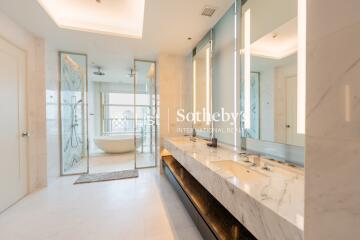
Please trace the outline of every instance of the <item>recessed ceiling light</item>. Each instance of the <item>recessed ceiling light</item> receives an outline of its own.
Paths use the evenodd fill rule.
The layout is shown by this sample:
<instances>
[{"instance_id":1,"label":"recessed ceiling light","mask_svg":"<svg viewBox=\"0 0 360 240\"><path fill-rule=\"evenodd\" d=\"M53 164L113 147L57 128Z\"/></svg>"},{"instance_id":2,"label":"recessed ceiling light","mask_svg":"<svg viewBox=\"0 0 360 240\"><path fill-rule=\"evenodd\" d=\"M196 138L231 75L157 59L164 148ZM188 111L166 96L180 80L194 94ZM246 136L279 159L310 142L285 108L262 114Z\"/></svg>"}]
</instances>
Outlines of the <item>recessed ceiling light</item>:
<instances>
[{"instance_id":1,"label":"recessed ceiling light","mask_svg":"<svg viewBox=\"0 0 360 240\"><path fill-rule=\"evenodd\" d=\"M144 17L145 0L127 0L105 1L98 0L94 1L84 0L37 0L57 25L58 27L67 29L113 35L140 39L142 38Z\"/></svg>"}]
</instances>

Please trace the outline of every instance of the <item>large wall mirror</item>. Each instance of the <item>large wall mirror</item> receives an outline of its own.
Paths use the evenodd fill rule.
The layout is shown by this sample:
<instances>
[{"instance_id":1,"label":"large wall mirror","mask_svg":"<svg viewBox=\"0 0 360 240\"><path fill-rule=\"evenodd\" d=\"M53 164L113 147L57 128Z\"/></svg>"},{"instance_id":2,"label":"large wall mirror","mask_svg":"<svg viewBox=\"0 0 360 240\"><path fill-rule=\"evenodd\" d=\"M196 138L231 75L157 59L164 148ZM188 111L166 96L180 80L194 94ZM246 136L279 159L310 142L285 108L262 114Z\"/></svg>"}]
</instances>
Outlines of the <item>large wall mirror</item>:
<instances>
[{"instance_id":1,"label":"large wall mirror","mask_svg":"<svg viewBox=\"0 0 360 240\"><path fill-rule=\"evenodd\" d=\"M305 83L303 50L299 28L300 24L298 16L298 0L248 0L242 7L241 55L242 59L241 68L241 137L261 141L278 143L302 147L304 146L305 120Z\"/></svg>"},{"instance_id":2,"label":"large wall mirror","mask_svg":"<svg viewBox=\"0 0 360 240\"><path fill-rule=\"evenodd\" d=\"M197 132L198 136L206 138L210 138L212 133L212 124L210 115L212 114L212 68L211 64L212 60L212 44L211 37L212 35L210 31L196 47L193 52L193 111L198 117L194 120L193 125Z\"/></svg>"}]
</instances>

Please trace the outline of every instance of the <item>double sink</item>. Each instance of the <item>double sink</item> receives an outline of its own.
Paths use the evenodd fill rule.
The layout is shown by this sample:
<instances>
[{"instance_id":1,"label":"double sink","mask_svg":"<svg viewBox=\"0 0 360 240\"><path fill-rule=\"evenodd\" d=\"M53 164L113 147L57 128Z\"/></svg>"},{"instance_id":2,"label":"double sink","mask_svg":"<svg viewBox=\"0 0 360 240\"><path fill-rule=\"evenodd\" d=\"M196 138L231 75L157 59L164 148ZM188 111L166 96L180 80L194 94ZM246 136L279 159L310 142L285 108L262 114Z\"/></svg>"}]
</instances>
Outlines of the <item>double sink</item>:
<instances>
[{"instance_id":1,"label":"double sink","mask_svg":"<svg viewBox=\"0 0 360 240\"><path fill-rule=\"evenodd\" d=\"M265 179L276 176L279 177L289 177L293 176L297 174L303 174L302 170L294 165L283 162L279 162L274 160L270 160L254 155L248 155L250 156L243 157L239 160L228 160L212 161L211 164L220 170L226 171L229 174L243 181L251 181Z\"/></svg>"},{"instance_id":2,"label":"double sink","mask_svg":"<svg viewBox=\"0 0 360 240\"><path fill-rule=\"evenodd\" d=\"M212 162L213 165L221 169L226 171L232 175L242 180L248 180L250 181L255 180L259 180L259 178L269 177L269 176L263 173L246 166L245 166L238 162L233 160L225 160L221 161L216 161Z\"/></svg>"},{"instance_id":3,"label":"double sink","mask_svg":"<svg viewBox=\"0 0 360 240\"><path fill-rule=\"evenodd\" d=\"M231 175L243 180L247 181L258 180L262 178L266 178L270 177L276 166L265 160L261 160L259 156L253 156L247 156L243 157L239 160L229 160L213 161L212 164L218 168L227 172Z\"/></svg>"}]
</instances>

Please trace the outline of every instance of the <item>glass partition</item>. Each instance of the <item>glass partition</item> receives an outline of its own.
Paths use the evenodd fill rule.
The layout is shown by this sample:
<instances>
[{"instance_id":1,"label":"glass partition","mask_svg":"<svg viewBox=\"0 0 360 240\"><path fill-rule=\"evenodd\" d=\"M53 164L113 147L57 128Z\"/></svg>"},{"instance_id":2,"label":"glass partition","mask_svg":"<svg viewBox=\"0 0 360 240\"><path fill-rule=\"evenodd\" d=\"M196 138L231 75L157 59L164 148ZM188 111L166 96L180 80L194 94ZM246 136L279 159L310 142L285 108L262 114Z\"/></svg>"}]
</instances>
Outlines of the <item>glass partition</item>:
<instances>
[{"instance_id":1,"label":"glass partition","mask_svg":"<svg viewBox=\"0 0 360 240\"><path fill-rule=\"evenodd\" d=\"M100 77L96 76L92 78L92 86L90 90L95 99L101 100L94 103L90 109L93 109L95 126L92 130L94 137L89 140L94 143L91 148L90 169L91 172L102 172L128 170L138 168L155 167L159 149L157 144L158 138L158 104L159 98L156 91L156 63L152 61L135 60L133 66L128 75L111 75L106 72ZM107 142L113 142L113 144L105 146Z\"/></svg>"},{"instance_id":2,"label":"glass partition","mask_svg":"<svg viewBox=\"0 0 360 240\"><path fill-rule=\"evenodd\" d=\"M112 74L110 70L106 70L101 77L97 75L92 76L92 81L89 93L94 96L93 103L90 107L94 113L94 124L90 129L92 137L88 140L93 143L90 149L90 173L109 172L131 170L135 169L135 155L136 150L134 141L135 113L134 111L135 107L133 76L130 74L126 76L118 74Z\"/></svg>"},{"instance_id":3,"label":"glass partition","mask_svg":"<svg viewBox=\"0 0 360 240\"><path fill-rule=\"evenodd\" d=\"M135 132L136 155L135 168L143 168L154 167L157 165L158 139L158 125L159 121L158 108L159 104L158 103L159 99L156 88L156 62L152 61L136 60L134 62L134 68L135 72L134 79L135 96L134 94L135 104L134 110L135 124L134 128Z\"/></svg>"},{"instance_id":4,"label":"glass partition","mask_svg":"<svg viewBox=\"0 0 360 240\"><path fill-rule=\"evenodd\" d=\"M60 106L61 148L61 175L67 175L87 173L89 171L88 158L87 124L87 56L82 54L61 52L59 53L60 63Z\"/></svg>"}]
</instances>

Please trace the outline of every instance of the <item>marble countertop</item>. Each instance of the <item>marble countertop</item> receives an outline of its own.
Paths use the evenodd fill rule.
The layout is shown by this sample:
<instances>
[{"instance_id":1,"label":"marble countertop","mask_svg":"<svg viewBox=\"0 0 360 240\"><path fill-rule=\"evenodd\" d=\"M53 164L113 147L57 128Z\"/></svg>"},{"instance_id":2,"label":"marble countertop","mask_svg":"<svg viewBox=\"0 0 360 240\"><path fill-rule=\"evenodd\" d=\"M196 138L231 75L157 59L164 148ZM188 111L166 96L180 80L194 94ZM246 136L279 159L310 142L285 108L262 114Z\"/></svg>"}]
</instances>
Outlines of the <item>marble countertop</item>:
<instances>
[{"instance_id":1,"label":"marble countertop","mask_svg":"<svg viewBox=\"0 0 360 240\"><path fill-rule=\"evenodd\" d=\"M266 159L255 156L247 156L241 155L225 147L211 148L206 145L206 141L199 139L195 142L190 141L190 137L177 137L164 139L164 147L220 202L247 228L260 240L276 240L303 239L304 205L304 172L302 168L290 166ZM222 166L225 160L232 160L231 163L240 164L251 175L242 175L226 169Z\"/></svg>"}]
</instances>

